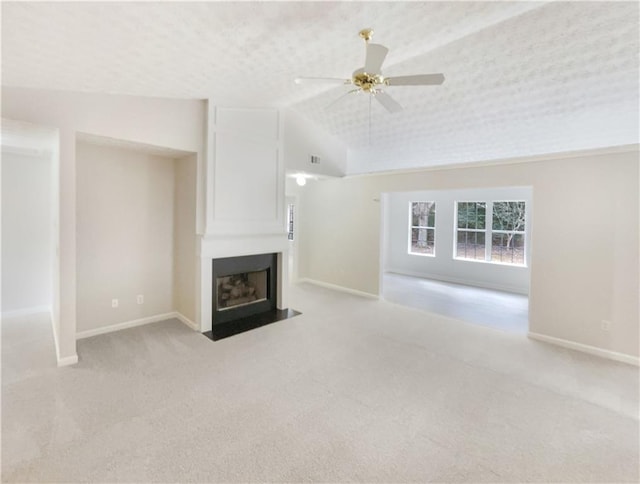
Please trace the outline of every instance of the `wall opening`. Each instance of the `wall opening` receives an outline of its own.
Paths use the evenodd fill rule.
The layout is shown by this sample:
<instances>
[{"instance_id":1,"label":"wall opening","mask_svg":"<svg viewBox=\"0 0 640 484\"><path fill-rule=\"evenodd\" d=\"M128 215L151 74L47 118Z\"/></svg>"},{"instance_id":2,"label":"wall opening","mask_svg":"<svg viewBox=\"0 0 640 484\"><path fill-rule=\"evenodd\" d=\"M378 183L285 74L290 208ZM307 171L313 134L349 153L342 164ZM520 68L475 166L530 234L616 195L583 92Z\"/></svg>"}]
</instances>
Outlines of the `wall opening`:
<instances>
[{"instance_id":1,"label":"wall opening","mask_svg":"<svg viewBox=\"0 0 640 484\"><path fill-rule=\"evenodd\" d=\"M522 334L528 332L528 299L531 255L531 215L532 187L502 187L490 189L434 190L384 193L381 199L383 206L381 210L381 294L387 300L470 322Z\"/></svg>"},{"instance_id":2,"label":"wall opening","mask_svg":"<svg viewBox=\"0 0 640 484\"><path fill-rule=\"evenodd\" d=\"M3 318L40 312L51 313L55 305L55 263L57 248L57 194L56 175L57 129L2 118L2 293L1 297Z\"/></svg>"}]
</instances>

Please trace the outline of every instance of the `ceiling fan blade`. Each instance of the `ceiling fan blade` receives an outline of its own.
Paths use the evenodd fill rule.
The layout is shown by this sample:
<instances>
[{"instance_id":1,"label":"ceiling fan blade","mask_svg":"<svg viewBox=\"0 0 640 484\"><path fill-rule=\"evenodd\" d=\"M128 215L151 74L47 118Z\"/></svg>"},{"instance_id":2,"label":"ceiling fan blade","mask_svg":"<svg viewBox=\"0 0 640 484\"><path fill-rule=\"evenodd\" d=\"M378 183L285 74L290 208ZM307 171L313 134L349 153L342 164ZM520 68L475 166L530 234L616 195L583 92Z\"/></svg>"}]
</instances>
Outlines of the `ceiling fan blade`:
<instances>
[{"instance_id":1,"label":"ceiling fan blade","mask_svg":"<svg viewBox=\"0 0 640 484\"><path fill-rule=\"evenodd\" d=\"M381 91L377 91L374 96L377 101L380 102L385 109L391 113L396 113L402 111L403 107L398 103L390 96L385 92Z\"/></svg>"},{"instance_id":2,"label":"ceiling fan blade","mask_svg":"<svg viewBox=\"0 0 640 484\"><path fill-rule=\"evenodd\" d=\"M348 79L333 78L321 77L298 77L293 81L297 84L317 83L326 84L350 84L352 80Z\"/></svg>"},{"instance_id":3,"label":"ceiling fan blade","mask_svg":"<svg viewBox=\"0 0 640 484\"><path fill-rule=\"evenodd\" d=\"M374 44L368 43L366 49L366 56L364 68L364 71L370 74L379 74L381 70L382 65L388 52L388 48L382 45L378 44Z\"/></svg>"},{"instance_id":4,"label":"ceiling fan blade","mask_svg":"<svg viewBox=\"0 0 640 484\"><path fill-rule=\"evenodd\" d=\"M439 85L443 83L445 79L444 75L439 73L440 74L427 74L403 76L391 77L385 79L385 83L390 86L403 85L407 86L412 85Z\"/></svg>"},{"instance_id":5,"label":"ceiling fan blade","mask_svg":"<svg viewBox=\"0 0 640 484\"><path fill-rule=\"evenodd\" d=\"M348 91L347 93L346 93L340 96L329 104L324 108L325 111L330 109L338 103L344 98L353 93L360 91L360 89L359 88Z\"/></svg>"}]
</instances>

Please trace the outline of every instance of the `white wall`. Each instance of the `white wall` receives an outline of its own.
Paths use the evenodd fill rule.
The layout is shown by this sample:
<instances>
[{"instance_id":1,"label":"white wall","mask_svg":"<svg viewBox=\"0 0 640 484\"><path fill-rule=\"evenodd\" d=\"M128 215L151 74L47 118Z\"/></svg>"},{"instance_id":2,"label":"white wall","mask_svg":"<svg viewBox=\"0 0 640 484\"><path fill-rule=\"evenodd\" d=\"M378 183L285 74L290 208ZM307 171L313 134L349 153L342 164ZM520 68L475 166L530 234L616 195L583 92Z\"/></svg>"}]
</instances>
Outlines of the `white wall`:
<instances>
[{"instance_id":1,"label":"white wall","mask_svg":"<svg viewBox=\"0 0 640 484\"><path fill-rule=\"evenodd\" d=\"M638 223L639 215L639 154L637 150L599 154L585 153L570 157L485 166L427 170L403 173L353 177L309 183L302 192L299 248L300 276L374 294L379 294L381 209L378 200L383 192L524 186L533 186L530 297L529 331L638 357L639 325L638 301L639 285ZM612 321L611 331L602 331L602 319Z\"/></svg>"},{"instance_id":2,"label":"white wall","mask_svg":"<svg viewBox=\"0 0 640 484\"><path fill-rule=\"evenodd\" d=\"M173 279L174 309L193 322L197 321L196 314L196 289L198 260L196 256L196 200L197 170L196 156L192 155L174 161L175 173L174 200Z\"/></svg>"},{"instance_id":3,"label":"white wall","mask_svg":"<svg viewBox=\"0 0 640 484\"><path fill-rule=\"evenodd\" d=\"M2 173L2 311L4 315L14 312L34 310L50 310L52 303L52 261L53 231L51 200L52 159L51 155L30 156L3 150L1 166Z\"/></svg>"},{"instance_id":4,"label":"white wall","mask_svg":"<svg viewBox=\"0 0 640 484\"><path fill-rule=\"evenodd\" d=\"M507 188L454 190L439 190L389 193L386 198L388 204L387 219L385 225L388 235L386 271L415 276L527 294L529 289L530 241L530 229L526 242L526 267L454 259L454 241L455 201L524 200L528 211L526 218L529 223L531 216L531 189L524 187L509 187ZM435 236L435 256L428 256L409 253L410 220L409 215L410 203L414 201L436 201ZM531 228L528 222L527 229Z\"/></svg>"},{"instance_id":5,"label":"white wall","mask_svg":"<svg viewBox=\"0 0 640 484\"><path fill-rule=\"evenodd\" d=\"M108 147L79 142L76 149L77 171L77 329L79 333L173 311L174 173L174 160L121 148ZM118 309L110 307L113 298L120 300ZM144 304L137 304L136 295L144 295Z\"/></svg>"},{"instance_id":6,"label":"white wall","mask_svg":"<svg viewBox=\"0 0 640 484\"><path fill-rule=\"evenodd\" d=\"M197 100L176 100L100 94L77 93L9 87L2 87L2 116L48 126L59 129L59 161L58 180L59 192L59 299L53 303L59 308L57 348L59 364L68 364L76 361L76 161L75 153L76 132L82 132L198 153L198 170L200 183L197 189L197 225L199 233L204 231L205 220L204 187L204 163L206 102Z\"/></svg>"}]
</instances>

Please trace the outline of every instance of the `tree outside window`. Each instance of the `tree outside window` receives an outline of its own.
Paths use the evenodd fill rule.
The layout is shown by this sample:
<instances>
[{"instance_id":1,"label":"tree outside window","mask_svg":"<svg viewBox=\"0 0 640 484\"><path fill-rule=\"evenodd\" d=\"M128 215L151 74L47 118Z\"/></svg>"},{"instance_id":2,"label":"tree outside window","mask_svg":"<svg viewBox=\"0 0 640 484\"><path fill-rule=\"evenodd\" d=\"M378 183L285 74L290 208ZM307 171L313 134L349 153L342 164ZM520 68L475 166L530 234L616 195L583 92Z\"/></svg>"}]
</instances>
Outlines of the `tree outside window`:
<instances>
[{"instance_id":1,"label":"tree outside window","mask_svg":"<svg viewBox=\"0 0 640 484\"><path fill-rule=\"evenodd\" d=\"M525 261L524 253L525 237L525 201L503 201L493 203L492 240L492 245L491 260L497 262L524 265Z\"/></svg>"}]
</instances>

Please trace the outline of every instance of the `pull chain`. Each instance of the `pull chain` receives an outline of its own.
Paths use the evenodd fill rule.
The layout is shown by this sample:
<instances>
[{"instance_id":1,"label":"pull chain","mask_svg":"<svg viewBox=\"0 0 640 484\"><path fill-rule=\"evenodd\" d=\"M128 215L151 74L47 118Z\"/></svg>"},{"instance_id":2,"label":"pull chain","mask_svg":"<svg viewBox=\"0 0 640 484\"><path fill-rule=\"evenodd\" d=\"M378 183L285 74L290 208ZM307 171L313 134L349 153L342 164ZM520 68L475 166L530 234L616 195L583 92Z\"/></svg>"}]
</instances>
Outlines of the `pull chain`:
<instances>
[{"instance_id":1,"label":"pull chain","mask_svg":"<svg viewBox=\"0 0 640 484\"><path fill-rule=\"evenodd\" d=\"M368 136L368 143L370 147L371 145L371 114L372 102L372 98L373 94L369 94L369 117Z\"/></svg>"}]
</instances>

